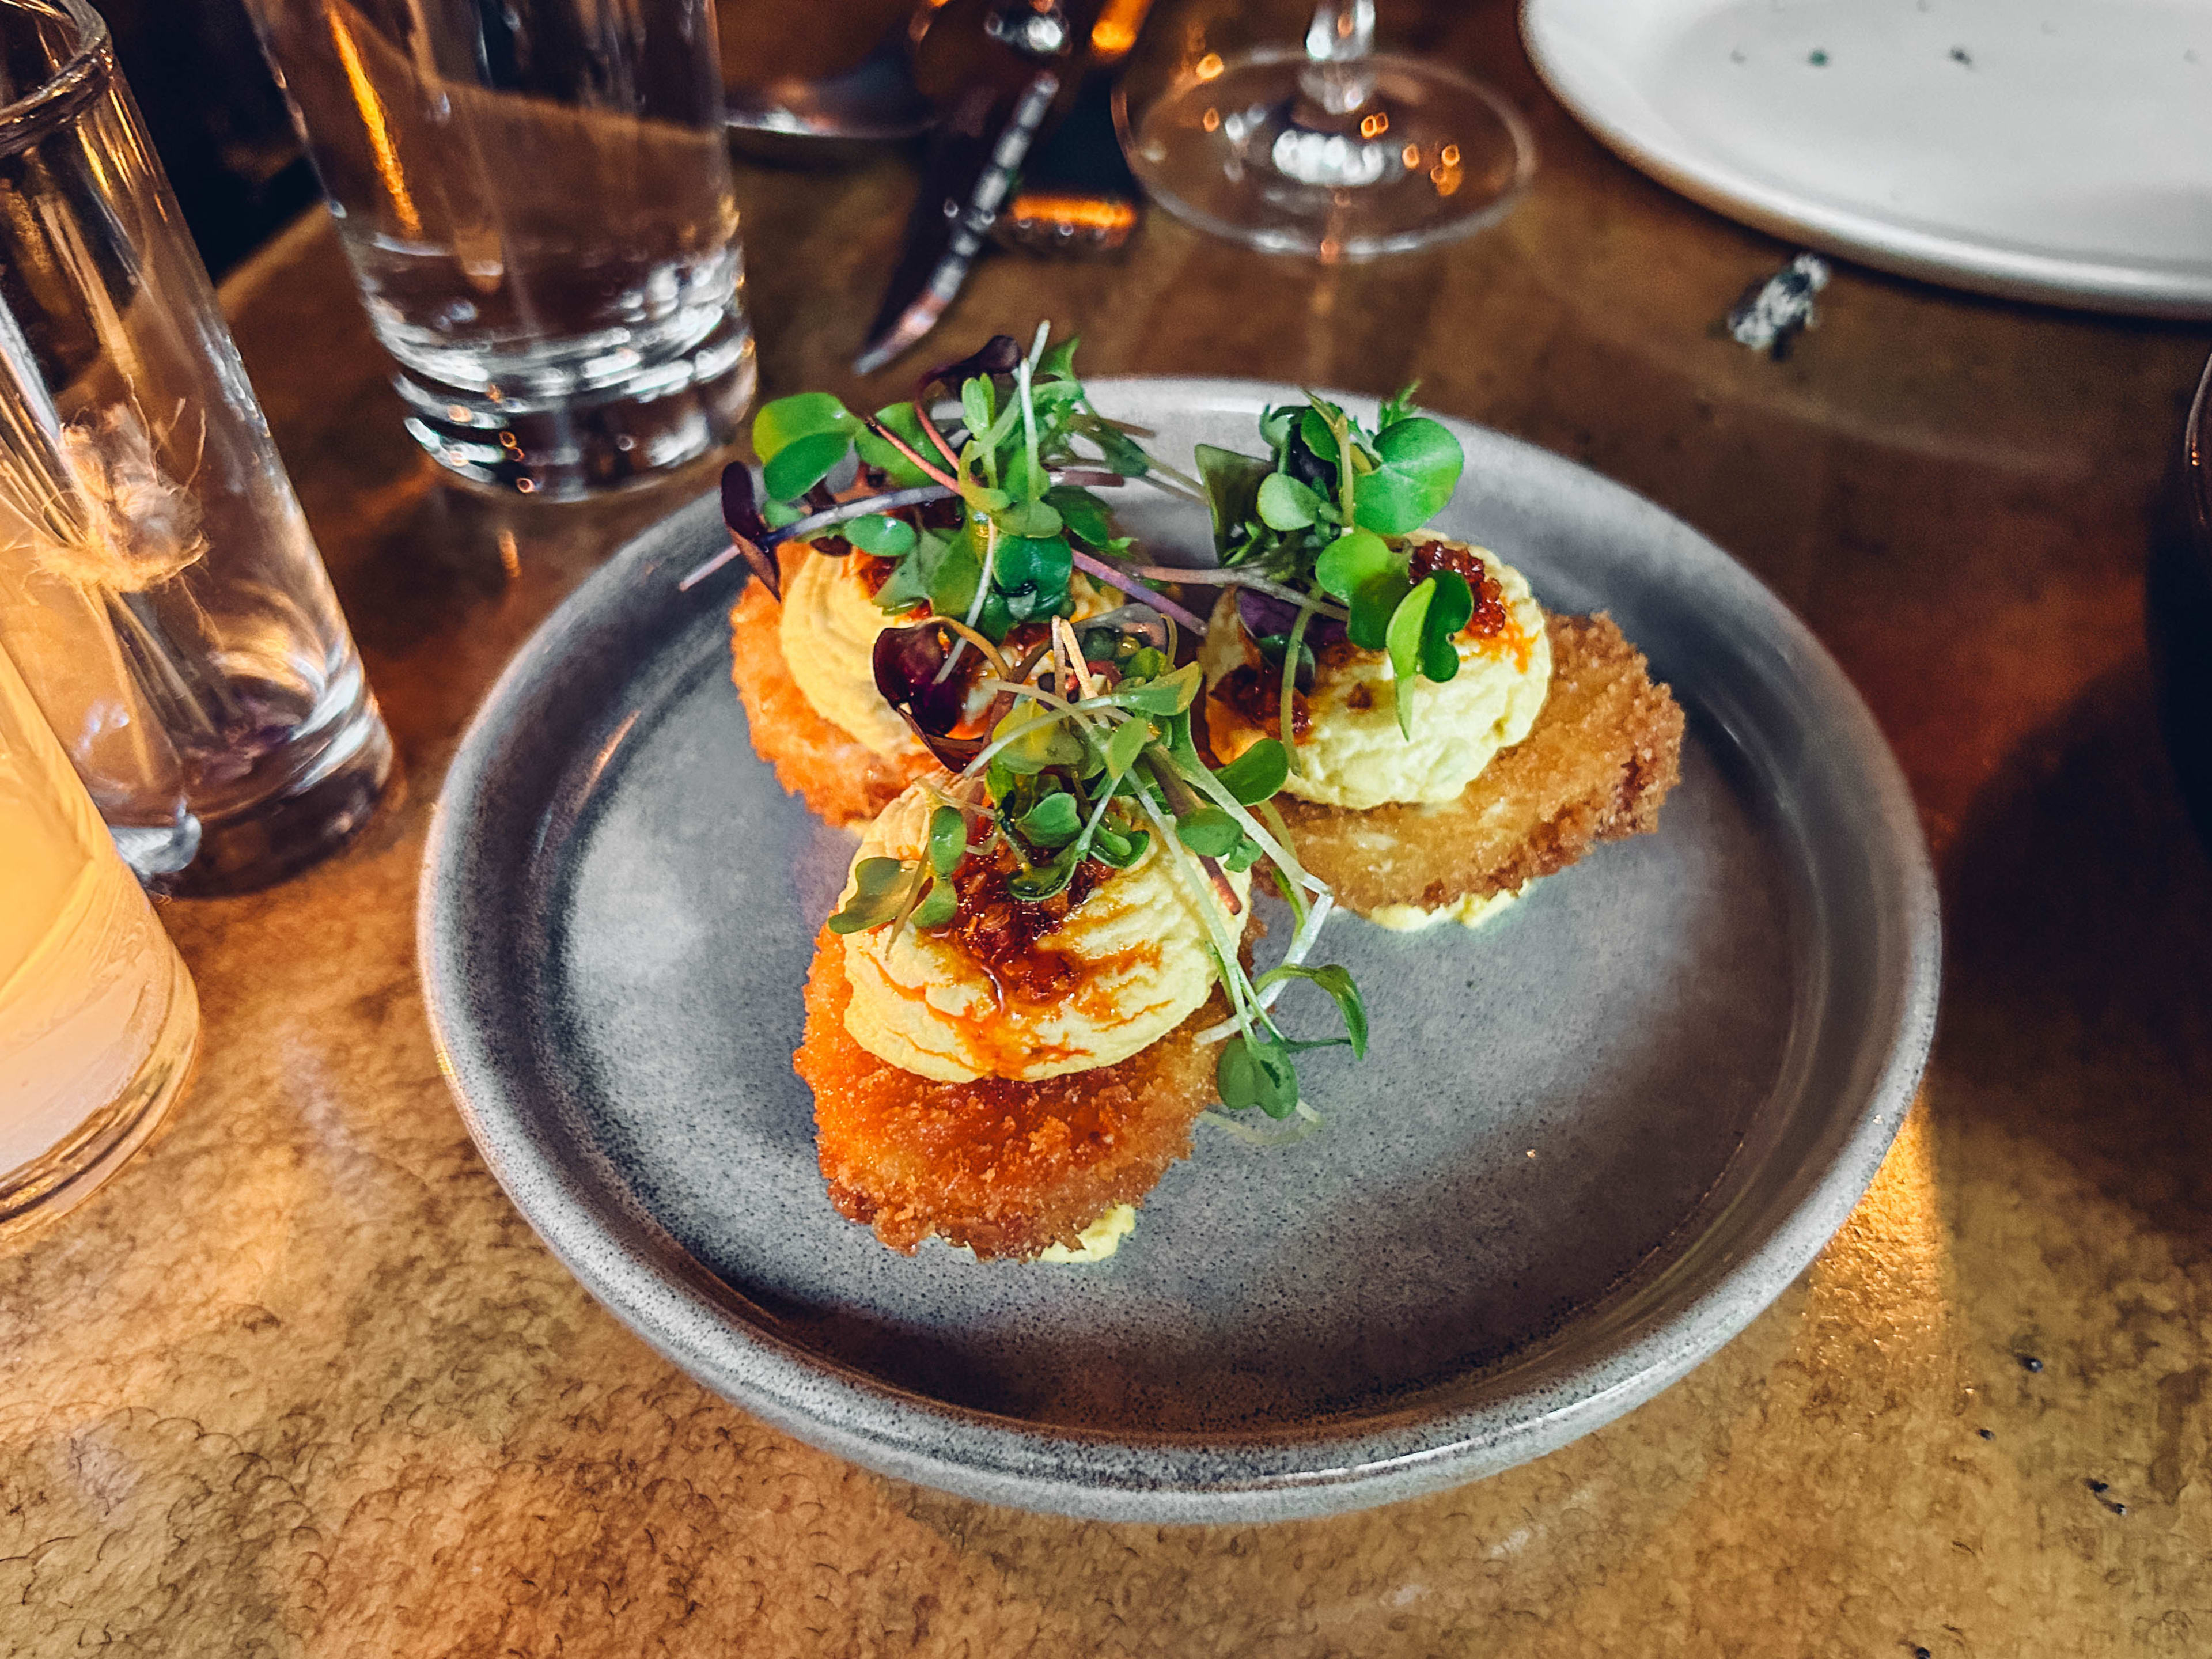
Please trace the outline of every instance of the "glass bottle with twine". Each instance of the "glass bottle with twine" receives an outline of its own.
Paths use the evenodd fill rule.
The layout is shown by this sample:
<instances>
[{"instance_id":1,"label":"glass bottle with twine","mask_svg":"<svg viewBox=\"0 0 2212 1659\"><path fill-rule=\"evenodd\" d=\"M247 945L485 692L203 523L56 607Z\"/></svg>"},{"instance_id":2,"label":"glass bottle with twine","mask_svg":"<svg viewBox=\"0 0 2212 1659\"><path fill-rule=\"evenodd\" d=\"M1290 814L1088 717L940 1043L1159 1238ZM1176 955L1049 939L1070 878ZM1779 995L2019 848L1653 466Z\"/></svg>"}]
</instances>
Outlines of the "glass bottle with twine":
<instances>
[{"instance_id":1,"label":"glass bottle with twine","mask_svg":"<svg viewBox=\"0 0 2212 1659\"><path fill-rule=\"evenodd\" d=\"M48 78L26 91L0 72L0 633L130 860L152 884L183 893L237 890L281 878L343 842L365 821L392 777L392 752L351 640L263 417L112 58L103 23L81 0L0 0L0 64L44 64Z\"/></svg>"}]
</instances>

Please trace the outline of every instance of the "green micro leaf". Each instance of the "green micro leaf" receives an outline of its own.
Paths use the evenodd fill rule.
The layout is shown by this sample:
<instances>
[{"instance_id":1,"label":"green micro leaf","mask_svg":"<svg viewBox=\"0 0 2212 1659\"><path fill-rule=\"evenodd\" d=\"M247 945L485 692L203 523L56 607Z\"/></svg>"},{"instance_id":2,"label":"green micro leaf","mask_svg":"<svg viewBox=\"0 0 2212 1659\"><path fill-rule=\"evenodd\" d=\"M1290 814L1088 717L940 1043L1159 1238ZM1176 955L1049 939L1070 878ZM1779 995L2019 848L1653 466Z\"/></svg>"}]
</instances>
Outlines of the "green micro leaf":
<instances>
[{"instance_id":1,"label":"green micro leaf","mask_svg":"<svg viewBox=\"0 0 2212 1659\"><path fill-rule=\"evenodd\" d=\"M1034 846L1058 848L1073 839L1081 830L1081 815L1075 797L1068 793L1058 792L1045 795L1018 821L1017 827Z\"/></svg>"},{"instance_id":2,"label":"green micro leaf","mask_svg":"<svg viewBox=\"0 0 2212 1659\"><path fill-rule=\"evenodd\" d=\"M1117 726L1105 745L1104 756L1106 773L1117 784L1135 763L1146 744L1152 740L1155 733L1152 722L1138 714Z\"/></svg>"},{"instance_id":3,"label":"green micro leaf","mask_svg":"<svg viewBox=\"0 0 2212 1659\"><path fill-rule=\"evenodd\" d=\"M1269 799L1283 787L1289 771L1289 753L1284 744L1274 738L1261 738L1231 763L1218 770L1217 779L1241 805L1250 806Z\"/></svg>"},{"instance_id":4,"label":"green micro leaf","mask_svg":"<svg viewBox=\"0 0 2212 1659\"><path fill-rule=\"evenodd\" d=\"M1313 454L1325 462L1334 470L1338 465L1340 451L1336 437L1321 409L1310 404L1298 412L1298 434ZM1342 411L1338 406L1330 404L1324 405L1331 413L1341 418Z\"/></svg>"},{"instance_id":5,"label":"green micro leaf","mask_svg":"<svg viewBox=\"0 0 2212 1659\"><path fill-rule=\"evenodd\" d=\"M1034 775L1054 766L1076 766L1085 757L1082 741L1062 720L1042 718L1036 704L1017 704L993 731L994 742L1013 737L996 758L1009 775Z\"/></svg>"},{"instance_id":6,"label":"green micro leaf","mask_svg":"<svg viewBox=\"0 0 2212 1659\"><path fill-rule=\"evenodd\" d=\"M996 411L995 386L988 377L978 375L964 382L959 393L964 423L971 438L980 441L988 441Z\"/></svg>"},{"instance_id":7,"label":"green micro leaf","mask_svg":"<svg viewBox=\"0 0 2212 1659\"><path fill-rule=\"evenodd\" d=\"M1176 715L1185 712L1195 700L1202 684L1202 672L1194 662L1156 679L1127 683L1112 696L1117 705L1139 713L1156 715Z\"/></svg>"},{"instance_id":8,"label":"green micro leaf","mask_svg":"<svg viewBox=\"0 0 2212 1659\"><path fill-rule=\"evenodd\" d=\"M1081 337L1072 337L1049 347L1041 359L1036 377L1044 380L1073 380L1076 379L1073 368L1073 358Z\"/></svg>"},{"instance_id":9,"label":"green micro leaf","mask_svg":"<svg viewBox=\"0 0 2212 1659\"><path fill-rule=\"evenodd\" d=\"M1240 826L1235 818L1219 806L1207 805L1198 808L1176 822L1177 838L1188 849L1204 856L1223 858L1233 851L1243 836Z\"/></svg>"},{"instance_id":10,"label":"green micro leaf","mask_svg":"<svg viewBox=\"0 0 2212 1659\"><path fill-rule=\"evenodd\" d=\"M957 906L957 893L949 882L933 878L931 888L911 915L910 921L915 927L926 931L940 928L953 920Z\"/></svg>"},{"instance_id":11,"label":"green micro leaf","mask_svg":"<svg viewBox=\"0 0 2212 1659\"><path fill-rule=\"evenodd\" d=\"M911 523L884 514L866 514L847 521L836 531L862 551L884 558L901 558L916 546L916 533Z\"/></svg>"},{"instance_id":12,"label":"green micro leaf","mask_svg":"<svg viewBox=\"0 0 2212 1659\"><path fill-rule=\"evenodd\" d=\"M1419 385L1418 381L1409 384L1392 398L1380 404L1376 418L1376 428L1378 432L1412 416L1417 412L1413 399Z\"/></svg>"},{"instance_id":13,"label":"green micro leaf","mask_svg":"<svg viewBox=\"0 0 2212 1659\"><path fill-rule=\"evenodd\" d=\"M861 860L854 869L855 898L870 899L896 894L908 878L909 868L902 860L883 857Z\"/></svg>"},{"instance_id":14,"label":"green micro leaf","mask_svg":"<svg viewBox=\"0 0 2212 1659\"><path fill-rule=\"evenodd\" d=\"M1112 539L1112 528L1109 507L1096 494L1078 485L1057 485L1045 491L1043 500L1060 514L1064 531L1092 548L1101 548Z\"/></svg>"},{"instance_id":15,"label":"green micro leaf","mask_svg":"<svg viewBox=\"0 0 2212 1659\"><path fill-rule=\"evenodd\" d=\"M1233 1110L1256 1106L1272 1118L1288 1117L1297 1108L1298 1095L1294 1060L1281 1046L1249 1031L1224 1042L1217 1065L1217 1085L1224 1106Z\"/></svg>"},{"instance_id":16,"label":"green micro leaf","mask_svg":"<svg viewBox=\"0 0 2212 1659\"><path fill-rule=\"evenodd\" d=\"M1129 868L1143 857L1150 844L1150 832L1144 830L1123 831L1103 823L1097 831L1092 842L1092 853L1097 859L1115 869Z\"/></svg>"},{"instance_id":17,"label":"green micro leaf","mask_svg":"<svg viewBox=\"0 0 2212 1659\"><path fill-rule=\"evenodd\" d=\"M1224 869L1231 873L1247 871L1262 854L1262 849L1259 843L1249 837L1244 837L1221 860Z\"/></svg>"},{"instance_id":18,"label":"green micro leaf","mask_svg":"<svg viewBox=\"0 0 2212 1659\"><path fill-rule=\"evenodd\" d=\"M949 806L938 806L931 815L928 834L928 854L931 868L939 877L951 877L965 854L967 841L966 822L961 811Z\"/></svg>"},{"instance_id":19,"label":"green micro leaf","mask_svg":"<svg viewBox=\"0 0 2212 1659\"><path fill-rule=\"evenodd\" d=\"M928 589L921 570L921 560L918 554L902 560L874 595L874 602L878 609L895 616L928 602Z\"/></svg>"},{"instance_id":20,"label":"green micro leaf","mask_svg":"<svg viewBox=\"0 0 2212 1659\"><path fill-rule=\"evenodd\" d=\"M927 475L892 446L864 428L854 435L862 459L882 471L895 487L913 487L931 482ZM933 465L943 465L943 458L933 441L924 434L919 416L910 402L889 404L875 412L878 422L899 436L908 446Z\"/></svg>"},{"instance_id":21,"label":"green micro leaf","mask_svg":"<svg viewBox=\"0 0 2212 1659\"><path fill-rule=\"evenodd\" d=\"M1261 976L1255 982L1255 990L1264 991L1270 984L1294 978L1313 983L1328 994L1336 1003L1343 1018L1355 1059L1365 1057L1370 1025L1361 994L1349 971L1339 965L1313 967L1299 964L1284 964Z\"/></svg>"},{"instance_id":22,"label":"green micro leaf","mask_svg":"<svg viewBox=\"0 0 2212 1659\"><path fill-rule=\"evenodd\" d=\"M892 858L872 858L860 860L854 871L855 889L852 897L827 923L832 932L845 934L878 927L896 918L916 874L915 868Z\"/></svg>"},{"instance_id":23,"label":"green micro leaf","mask_svg":"<svg viewBox=\"0 0 2212 1659\"><path fill-rule=\"evenodd\" d=\"M1092 422L1083 427L1084 434L1097 445L1108 468L1127 477L1141 476L1150 470L1150 460L1140 446L1125 434L1102 423Z\"/></svg>"},{"instance_id":24,"label":"green micro leaf","mask_svg":"<svg viewBox=\"0 0 2212 1659\"><path fill-rule=\"evenodd\" d=\"M1264 480L1273 474L1269 462L1203 443L1194 446L1194 460L1210 504L1217 550L1224 555L1243 542L1246 526L1257 516L1257 497Z\"/></svg>"},{"instance_id":25,"label":"green micro leaf","mask_svg":"<svg viewBox=\"0 0 2212 1659\"><path fill-rule=\"evenodd\" d=\"M1187 774L1194 773L1206 764L1198 756L1191 732L1192 721L1189 713L1186 712L1161 722L1163 743L1177 768Z\"/></svg>"},{"instance_id":26,"label":"green micro leaf","mask_svg":"<svg viewBox=\"0 0 2212 1659\"><path fill-rule=\"evenodd\" d=\"M1401 569L1401 562L1380 536L1364 529L1352 529L1335 538L1316 556L1315 582L1334 598L1349 601L1364 587L1381 575Z\"/></svg>"},{"instance_id":27,"label":"green micro leaf","mask_svg":"<svg viewBox=\"0 0 2212 1659\"><path fill-rule=\"evenodd\" d=\"M1015 511L1036 507L1048 484L1048 468L1041 457L1036 471L1032 471L1025 444L1017 443L1005 459L1000 482L1008 494L1015 499ZM1035 533L1057 533L1059 524L1055 513L1052 531Z\"/></svg>"},{"instance_id":28,"label":"green micro leaf","mask_svg":"<svg viewBox=\"0 0 2212 1659\"><path fill-rule=\"evenodd\" d=\"M1455 638L1472 617L1474 603L1471 586L1465 578L1454 570L1438 570L1432 577L1437 586L1422 627L1419 651L1421 672L1431 681L1442 684L1455 678L1461 667Z\"/></svg>"},{"instance_id":29,"label":"green micro leaf","mask_svg":"<svg viewBox=\"0 0 2212 1659\"><path fill-rule=\"evenodd\" d=\"M1008 890L1017 899L1036 902L1055 896L1066 888L1078 865L1083 860L1082 848L1071 845L1060 851L1049 863L1037 866L1014 876L1008 883Z\"/></svg>"},{"instance_id":30,"label":"green micro leaf","mask_svg":"<svg viewBox=\"0 0 2212 1659\"><path fill-rule=\"evenodd\" d=\"M1449 502L1465 462L1460 444L1438 422L1419 416L1401 420L1382 431L1376 441L1377 466L1358 481L1354 515L1357 525L1388 535L1402 535L1421 526Z\"/></svg>"},{"instance_id":31,"label":"green micro leaf","mask_svg":"<svg viewBox=\"0 0 2212 1659\"><path fill-rule=\"evenodd\" d=\"M1043 501L1018 500L1006 509L994 516L994 520L1002 532L1010 536L1045 540L1059 536L1062 527L1061 515L1053 506Z\"/></svg>"},{"instance_id":32,"label":"green micro leaf","mask_svg":"<svg viewBox=\"0 0 2212 1659\"><path fill-rule=\"evenodd\" d=\"M853 439L844 432L823 431L794 438L777 449L763 467L763 486L767 494L776 500L789 501L799 498L835 469L853 449Z\"/></svg>"},{"instance_id":33,"label":"green micro leaf","mask_svg":"<svg viewBox=\"0 0 2212 1659\"><path fill-rule=\"evenodd\" d=\"M940 616L964 617L973 601L981 575L981 563L969 535L964 532L950 538L925 537L918 545L915 558L931 611Z\"/></svg>"},{"instance_id":34,"label":"green micro leaf","mask_svg":"<svg viewBox=\"0 0 2212 1659\"><path fill-rule=\"evenodd\" d=\"M981 441L984 446L993 452L1002 469L1016 458L1025 454L1026 446L1021 434L1022 405L1018 396L1010 398ZM1010 434L1014 434L1010 447L1008 441Z\"/></svg>"},{"instance_id":35,"label":"green micro leaf","mask_svg":"<svg viewBox=\"0 0 2212 1659\"><path fill-rule=\"evenodd\" d=\"M1258 488L1255 504L1258 515L1267 526L1279 531L1288 532L1312 526L1320 515L1322 501L1309 487L1284 472L1270 472Z\"/></svg>"},{"instance_id":36,"label":"green micro leaf","mask_svg":"<svg viewBox=\"0 0 2212 1659\"><path fill-rule=\"evenodd\" d=\"M830 432L849 436L861 428L860 422L835 396L823 392L805 392L777 399L763 406L753 417L752 437L755 449L763 465L795 440Z\"/></svg>"},{"instance_id":37,"label":"green micro leaf","mask_svg":"<svg viewBox=\"0 0 2212 1659\"><path fill-rule=\"evenodd\" d=\"M1003 591L1034 586L1048 602L1042 607L1048 610L1066 592L1073 569L1072 551L1064 538L1007 535L1000 539L994 568L994 586Z\"/></svg>"},{"instance_id":38,"label":"green micro leaf","mask_svg":"<svg viewBox=\"0 0 2212 1659\"><path fill-rule=\"evenodd\" d=\"M1431 575L1413 588L1398 605L1386 628L1386 645L1395 678L1395 705L1402 735L1411 738L1413 684L1420 669L1424 625L1437 590L1437 578Z\"/></svg>"},{"instance_id":39,"label":"green micro leaf","mask_svg":"<svg viewBox=\"0 0 2212 1659\"><path fill-rule=\"evenodd\" d=\"M1087 797L1097 792L1093 787L1094 781L1102 777L1106 769L1105 756L1095 735L1086 732L1083 735L1085 757L1075 768L1075 778L1085 787L1079 793ZM1108 792L1111 791L1112 781L1108 779L1105 787Z\"/></svg>"},{"instance_id":40,"label":"green micro leaf","mask_svg":"<svg viewBox=\"0 0 2212 1659\"><path fill-rule=\"evenodd\" d=\"M1395 565L1370 579L1353 594L1348 606L1347 636L1352 644L1364 650L1385 650L1389 625L1411 586L1405 572Z\"/></svg>"}]
</instances>

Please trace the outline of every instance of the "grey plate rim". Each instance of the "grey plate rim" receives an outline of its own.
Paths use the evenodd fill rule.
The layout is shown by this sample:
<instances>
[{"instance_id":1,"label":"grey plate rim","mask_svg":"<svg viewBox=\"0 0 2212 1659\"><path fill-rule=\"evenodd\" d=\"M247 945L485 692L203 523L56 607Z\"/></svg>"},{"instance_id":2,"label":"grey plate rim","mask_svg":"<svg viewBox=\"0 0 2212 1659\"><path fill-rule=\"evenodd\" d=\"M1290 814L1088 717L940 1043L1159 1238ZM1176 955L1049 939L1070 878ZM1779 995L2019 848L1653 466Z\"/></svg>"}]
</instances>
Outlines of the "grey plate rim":
<instances>
[{"instance_id":1,"label":"grey plate rim","mask_svg":"<svg viewBox=\"0 0 2212 1659\"><path fill-rule=\"evenodd\" d=\"M1549 46L1542 17L1546 0L1522 0L1521 33L1531 63L1544 86L1579 124L1623 160L1674 191L1723 216L1778 238L1819 248L1893 274L2000 298L2113 314L2186 321L2212 319L2212 263L2178 268L2062 257L1967 235L1948 235L1834 206L1768 185L1723 165L1702 165L1694 155L1658 149L1607 112L1584 83Z\"/></svg>"},{"instance_id":2,"label":"grey plate rim","mask_svg":"<svg viewBox=\"0 0 2212 1659\"><path fill-rule=\"evenodd\" d=\"M467 975L477 948L462 919L472 876L471 805L495 781L509 729L612 596L639 585L672 586L692 554L662 544L719 524L717 501L706 496L631 538L562 602L520 649L488 693L463 738L434 810L417 894L417 957L434 1044L465 1124L495 1177L557 1259L620 1321L700 1382L793 1437L882 1474L986 1501L1090 1519L1159 1523L1245 1523L1337 1513L1461 1485L1555 1449L1660 1393L1733 1338L1810 1264L1866 1192L1912 1103L1933 1035L1940 981L1940 919L1934 876L1916 807L1901 770L1866 706L1833 659L1779 599L1716 545L1641 495L1550 452L1466 422L1443 417L1462 434L1615 495L1621 507L1664 530L1694 576L1759 617L1867 789L1875 838L1865 848L1888 898L1881 944L1887 998L1869 1028L1886 1042L1828 1165L1813 1176L1782 1218L1687 1304L1670 1313L1657 1308L1668 1274L1575 1317L1558 1335L1496 1370L1497 1398L1453 1410L1413 1407L1340 1425L1245 1436L1081 1434L945 1405L885 1384L773 1335L774 1319L694 1261L653 1221L562 1160L562 1148L518 1089L509 1035L468 1017ZM1297 390L1262 381L1188 377L1097 377L1093 388L1194 399L1281 400ZM1563 1337L1595 1318L1613 1338L1595 1358L1566 1358ZM702 586L693 601L723 607L734 583Z\"/></svg>"}]
</instances>

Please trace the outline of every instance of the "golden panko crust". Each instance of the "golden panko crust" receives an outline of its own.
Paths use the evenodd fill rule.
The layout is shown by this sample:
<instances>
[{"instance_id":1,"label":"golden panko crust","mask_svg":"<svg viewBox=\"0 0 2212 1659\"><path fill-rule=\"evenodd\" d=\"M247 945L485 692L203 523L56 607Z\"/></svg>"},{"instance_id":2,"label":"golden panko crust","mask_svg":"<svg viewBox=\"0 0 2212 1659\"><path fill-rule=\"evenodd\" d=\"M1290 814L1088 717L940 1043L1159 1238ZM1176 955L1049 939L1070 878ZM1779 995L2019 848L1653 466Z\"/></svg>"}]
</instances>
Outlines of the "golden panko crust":
<instances>
[{"instance_id":1,"label":"golden panko crust","mask_svg":"<svg viewBox=\"0 0 2212 1659\"><path fill-rule=\"evenodd\" d=\"M1437 805L1391 805L1359 811L1278 797L1301 861L1334 888L1339 902L1362 914L1391 904L1436 908L1467 897L1509 891L1574 863L1598 842L1654 830L1661 805L1679 779L1684 715L1666 687L1650 680L1646 660L1605 614L1548 618L1554 669L1546 704L1526 739L1498 755L1457 800Z\"/></svg>"},{"instance_id":2,"label":"golden panko crust","mask_svg":"<svg viewBox=\"0 0 2212 1659\"><path fill-rule=\"evenodd\" d=\"M935 1082L887 1064L855 1042L843 1022L850 996L842 938L823 929L805 991L806 1022L793 1068L814 1092L819 1163L835 1206L851 1220L872 1226L883 1244L907 1255L933 1234L987 1259L1030 1259L1053 1243L1075 1247L1079 1232L1119 1203L1139 1204L1174 1161L1188 1154L1196 1115L1216 1099L1213 1047L1195 1042L1195 1033L1226 1015L1218 992L1176 1030L1133 1056L1112 1066L1030 1083L988 1077L965 1083Z\"/></svg>"},{"instance_id":3,"label":"golden panko crust","mask_svg":"<svg viewBox=\"0 0 2212 1659\"><path fill-rule=\"evenodd\" d=\"M811 811L835 826L867 822L915 778L937 769L926 753L896 761L878 755L816 712L791 676L777 632L781 607L758 580L747 582L731 612L732 677L746 713L751 741L757 754L772 766L782 787L802 798ZM779 556L787 591L801 560L817 556L800 547L785 547Z\"/></svg>"}]
</instances>

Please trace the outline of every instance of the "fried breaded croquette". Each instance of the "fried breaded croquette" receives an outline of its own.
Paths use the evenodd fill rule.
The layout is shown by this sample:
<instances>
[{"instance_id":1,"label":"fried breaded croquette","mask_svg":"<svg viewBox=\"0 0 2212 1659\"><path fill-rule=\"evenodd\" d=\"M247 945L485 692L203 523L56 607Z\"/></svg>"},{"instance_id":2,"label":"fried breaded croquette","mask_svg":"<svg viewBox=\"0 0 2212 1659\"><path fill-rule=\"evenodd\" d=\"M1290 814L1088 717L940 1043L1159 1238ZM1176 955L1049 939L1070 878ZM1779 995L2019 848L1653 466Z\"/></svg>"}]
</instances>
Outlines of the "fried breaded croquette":
<instances>
[{"instance_id":1,"label":"fried breaded croquette","mask_svg":"<svg viewBox=\"0 0 2212 1659\"><path fill-rule=\"evenodd\" d=\"M842 939L823 929L806 987L805 1036L793 1068L814 1091L819 1162L834 1205L850 1219L872 1226L883 1244L907 1255L933 1235L988 1259L1031 1259L1054 1243L1073 1247L1082 1230L1119 1204L1139 1204L1174 1161L1188 1154L1194 1119L1215 1097L1215 1048L1195 1042L1195 1034L1226 1015L1219 992L1170 1034L1119 1064L1030 1083L988 1077L962 1083L937 1082L891 1066L863 1048L847 1031L844 1012L850 997Z\"/></svg>"},{"instance_id":2,"label":"fried breaded croquette","mask_svg":"<svg viewBox=\"0 0 2212 1659\"><path fill-rule=\"evenodd\" d=\"M791 675L781 645L778 601L757 580L747 582L731 611L732 677L746 713L750 738L756 752L773 767L781 783L832 826L846 826L871 819L914 779L936 769L934 760L920 750L906 759L890 759L870 750L816 711ZM801 561L816 556L802 545L782 548L779 560L787 592Z\"/></svg>"},{"instance_id":3,"label":"fried breaded croquette","mask_svg":"<svg viewBox=\"0 0 2212 1659\"><path fill-rule=\"evenodd\" d=\"M1436 909L1465 898L1507 892L1575 862L1597 843L1655 830L1661 804L1679 779L1684 714L1666 688L1650 680L1647 662L1607 615L1549 617L1553 670L1547 702L1525 739L1498 753L1458 799L1438 805L1389 805L1360 811L1279 798L1301 862L1334 887L1339 902L1363 914L1395 904Z\"/></svg>"}]
</instances>

